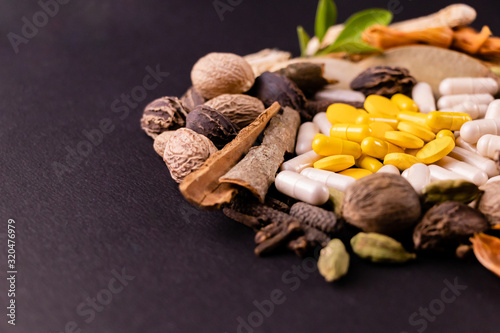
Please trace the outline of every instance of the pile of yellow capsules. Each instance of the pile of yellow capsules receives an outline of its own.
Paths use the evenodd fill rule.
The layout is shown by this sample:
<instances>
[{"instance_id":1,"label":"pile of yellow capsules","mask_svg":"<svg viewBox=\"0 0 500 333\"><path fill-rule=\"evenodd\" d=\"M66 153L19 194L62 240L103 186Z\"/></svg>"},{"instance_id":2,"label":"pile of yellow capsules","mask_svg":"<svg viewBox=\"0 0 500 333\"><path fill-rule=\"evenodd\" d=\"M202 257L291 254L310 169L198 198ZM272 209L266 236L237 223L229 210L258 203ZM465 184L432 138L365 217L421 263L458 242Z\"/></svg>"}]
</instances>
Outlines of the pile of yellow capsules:
<instances>
[{"instance_id":1,"label":"pile of yellow capsules","mask_svg":"<svg viewBox=\"0 0 500 333\"><path fill-rule=\"evenodd\" d=\"M500 100L492 101L499 88L495 80L486 78L454 78L444 80L440 86L441 97L437 104L445 110L420 112L415 101L403 94L395 94L390 99L379 95L370 95L364 100L364 110L340 103L330 105L326 112L320 113L310 122L302 124L297 137L296 152L298 156L284 163L275 183L278 190L297 199L317 205L328 199L328 187L343 191L355 180L376 172L400 173L419 192L433 180L464 179L480 185L500 178L493 154L500 149ZM430 85L423 88L418 86L419 91L427 91L428 97L435 106ZM476 94L485 90L490 93ZM483 105L482 100L488 101Z\"/></svg>"}]
</instances>

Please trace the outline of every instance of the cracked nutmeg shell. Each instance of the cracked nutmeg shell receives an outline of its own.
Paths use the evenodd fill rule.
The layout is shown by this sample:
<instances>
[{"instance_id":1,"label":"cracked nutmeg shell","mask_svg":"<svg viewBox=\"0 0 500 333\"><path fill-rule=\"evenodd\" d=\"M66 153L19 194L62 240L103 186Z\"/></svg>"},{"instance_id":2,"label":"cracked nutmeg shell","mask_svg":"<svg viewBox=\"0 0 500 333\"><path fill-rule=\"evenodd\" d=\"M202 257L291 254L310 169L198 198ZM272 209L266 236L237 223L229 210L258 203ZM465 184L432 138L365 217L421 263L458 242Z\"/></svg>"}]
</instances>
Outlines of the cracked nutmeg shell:
<instances>
[{"instance_id":1,"label":"cracked nutmeg shell","mask_svg":"<svg viewBox=\"0 0 500 333\"><path fill-rule=\"evenodd\" d=\"M366 96L374 94L389 97L397 93L401 93L406 95L410 95L413 87L417 82L415 78L411 76L406 68L385 66L372 66L358 75L350 84L351 89L362 92Z\"/></svg>"},{"instance_id":2,"label":"cracked nutmeg shell","mask_svg":"<svg viewBox=\"0 0 500 333\"><path fill-rule=\"evenodd\" d=\"M141 123L141 127L147 134L153 138L155 138L164 131L177 129L181 127L185 126L185 121L187 114L187 112L177 97L162 97L153 101L146 106L144 110L143 115L140 121Z\"/></svg>"},{"instance_id":3,"label":"cracked nutmeg shell","mask_svg":"<svg viewBox=\"0 0 500 333\"><path fill-rule=\"evenodd\" d=\"M205 105L199 105L192 110L188 115L186 119L186 127L196 132L205 136L213 142L216 147L220 149L236 137L238 129L226 116L209 106Z\"/></svg>"},{"instance_id":4,"label":"cracked nutmeg shell","mask_svg":"<svg viewBox=\"0 0 500 333\"><path fill-rule=\"evenodd\" d=\"M416 223L420 216L421 212L421 207L419 197L411 185L402 176L386 173L377 173L361 178L347 188L342 205L342 215L347 222L357 227L366 232L376 232L384 234L395 234L410 228Z\"/></svg>"},{"instance_id":5,"label":"cracked nutmeg shell","mask_svg":"<svg viewBox=\"0 0 500 333\"><path fill-rule=\"evenodd\" d=\"M234 123L240 129L248 125L256 119L259 115L265 111L264 104L258 99L251 96L240 94L224 94L207 101L205 104L217 110Z\"/></svg>"}]
</instances>

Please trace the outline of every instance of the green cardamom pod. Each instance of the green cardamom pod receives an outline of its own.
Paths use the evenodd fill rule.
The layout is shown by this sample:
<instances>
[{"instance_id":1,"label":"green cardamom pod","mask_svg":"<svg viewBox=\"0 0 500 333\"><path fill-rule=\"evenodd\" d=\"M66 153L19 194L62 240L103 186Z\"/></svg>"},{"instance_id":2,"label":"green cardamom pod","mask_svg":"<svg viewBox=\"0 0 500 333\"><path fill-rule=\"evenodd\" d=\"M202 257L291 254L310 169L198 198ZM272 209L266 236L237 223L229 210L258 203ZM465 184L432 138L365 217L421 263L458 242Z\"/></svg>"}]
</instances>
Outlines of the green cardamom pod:
<instances>
[{"instance_id":1,"label":"green cardamom pod","mask_svg":"<svg viewBox=\"0 0 500 333\"><path fill-rule=\"evenodd\" d=\"M446 201L454 201L466 204L471 202L478 198L481 193L477 185L465 180L458 179L454 180L445 180L432 182L424 188L423 193L425 202L435 204L442 203Z\"/></svg>"},{"instance_id":2,"label":"green cardamom pod","mask_svg":"<svg viewBox=\"0 0 500 333\"><path fill-rule=\"evenodd\" d=\"M329 199L332 203L334 207L334 212L337 216L339 219L342 215L342 202L344 197L344 193L334 188L329 188Z\"/></svg>"},{"instance_id":3,"label":"green cardamom pod","mask_svg":"<svg viewBox=\"0 0 500 333\"><path fill-rule=\"evenodd\" d=\"M318 267L320 274L324 277L327 282L331 282L336 280L343 276L347 273L349 266L349 262L350 258L348 254L344 245L340 239L333 239L320 251L320 255L318 261Z\"/></svg>"},{"instance_id":4,"label":"green cardamom pod","mask_svg":"<svg viewBox=\"0 0 500 333\"><path fill-rule=\"evenodd\" d=\"M377 263L403 263L409 260L416 258L416 254L407 252L403 247L401 243L390 237L382 234L374 233L368 233L360 232L351 239L351 245L353 250L359 257L370 260Z\"/></svg>"}]
</instances>

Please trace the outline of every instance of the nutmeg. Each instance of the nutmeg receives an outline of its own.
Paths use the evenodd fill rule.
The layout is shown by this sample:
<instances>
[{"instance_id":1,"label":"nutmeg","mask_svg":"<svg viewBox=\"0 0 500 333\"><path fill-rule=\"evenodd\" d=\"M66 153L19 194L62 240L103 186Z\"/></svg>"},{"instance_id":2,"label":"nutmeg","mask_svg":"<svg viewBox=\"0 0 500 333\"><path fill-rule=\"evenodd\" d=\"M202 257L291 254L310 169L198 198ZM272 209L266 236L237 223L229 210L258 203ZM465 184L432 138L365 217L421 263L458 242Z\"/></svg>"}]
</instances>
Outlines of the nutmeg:
<instances>
[{"instance_id":1,"label":"nutmeg","mask_svg":"<svg viewBox=\"0 0 500 333\"><path fill-rule=\"evenodd\" d=\"M231 53L210 53L199 59L195 64L191 72L191 79L194 87L204 98L209 99L227 93L231 93L236 94L248 91L254 83L255 77L251 67L242 57Z\"/></svg>"},{"instance_id":2,"label":"nutmeg","mask_svg":"<svg viewBox=\"0 0 500 333\"><path fill-rule=\"evenodd\" d=\"M410 184L402 176L386 173L376 173L360 179L347 188L342 205L342 213L345 220L349 223L367 232L376 232L386 234L394 234L410 228L416 223L421 213L421 207L418 195Z\"/></svg>"},{"instance_id":3,"label":"nutmeg","mask_svg":"<svg viewBox=\"0 0 500 333\"><path fill-rule=\"evenodd\" d=\"M208 138L189 129L185 128L182 128L175 131L166 142L163 157L173 179L179 183L188 175L192 172L199 169L212 153L216 153L217 149L214 145Z\"/></svg>"},{"instance_id":4,"label":"nutmeg","mask_svg":"<svg viewBox=\"0 0 500 333\"><path fill-rule=\"evenodd\" d=\"M223 94L212 99L206 102L205 105L212 107L225 116L240 128L242 128L248 125L256 119L265 109L264 104L258 99L251 96L240 94Z\"/></svg>"},{"instance_id":5,"label":"nutmeg","mask_svg":"<svg viewBox=\"0 0 500 333\"><path fill-rule=\"evenodd\" d=\"M177 97L161 97L151 102L145 107L141 121L141 127L147 134L153 138L155 138L161 133L168 130L173 130L185 126L185 121L187 114L187 112Z\"/></svg>"},{"instance_id":6,"label":"nutmeg","mask_svg":"<svg viewBox=\"0 0 500 333\"><path fill-rule=\"evenodd\" d=\"M480 188L484 192L480 199L478 210L485 215L486 218L491 225L500 225L500 181L488 183Z\"/></svg>"},{"instance_id":7,"label":"nutmeg","mask_svg":"<svg viewBox=\"0 0 500 333\"><path fill-rule=\"evenodd\" d=\"M206 99L202 96L201 95L194 87L190 87L180 99L182 104L186 110L186 111L190 112L192 110L197 106L205 103Z\"/></svg>"},{"instance_id":8,"label":"nutmeg","mask_svg":"<svg viewBox=\"0 0 500 333\"><path fill-rule=\"evenodd\" d=\"M163 157L166 144L168 140L175 132L176 131L166 131L158 135L154 140L154 146L153 144L154 149L157 153L159 156Z\"/></svg>"},{"instance_id":9,"label":"nutmeg","mask_svg":"<svg viewBox=\"0 0 500 333\"><path fill-rule=\"evenodd\" d=\"M209 106L205 105L199 105L192 110L188 115L186 119L186 127L196 132L205 136L213 142L217 148L221 148L237 136L238 129L227 117Z\"/></svg>"}]
</instances>

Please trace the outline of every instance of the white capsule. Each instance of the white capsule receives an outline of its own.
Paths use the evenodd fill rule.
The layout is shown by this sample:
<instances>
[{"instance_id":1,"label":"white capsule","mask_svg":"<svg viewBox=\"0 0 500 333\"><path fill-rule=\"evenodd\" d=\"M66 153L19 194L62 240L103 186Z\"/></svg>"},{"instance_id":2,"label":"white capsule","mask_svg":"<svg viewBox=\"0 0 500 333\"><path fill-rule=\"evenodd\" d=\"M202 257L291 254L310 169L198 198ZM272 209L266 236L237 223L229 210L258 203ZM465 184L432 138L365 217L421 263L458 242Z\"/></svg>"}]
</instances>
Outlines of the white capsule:
<instances>
[{"instance_id":1,"label":"white capsule","mask_svg":"<svg viewBox=\"0 0 500 333\"><path fill-rule=\"evenodd\" d=\"M496 176L491 178L487 181L487 184L494 182L496 182L500 181L500 176Z\"/></svg>"},{"instance_id":2,"label":"white capsule","mask_svg":"<svg viewBox=\"0 0 500 333\"><path fill-rule=\"evenodd\" d=\"M487 104L477 104L470 102L466 102L456 105L449 109L439 110L442 111L453 112L466 113L473 119L483 118L486 113L488 106Z\"/></svg>"},{"instance_id":3,"label":"white capsule","mask_svg":"<svg viewBox=\"0 0 500 333\"><path fill-rule=\"evenodd\" d=\"M479 186L485 184L488 179L488 175L484 172L476 167L448 156L446 156L439 160L436 164L448 170L460 175L465 179Z\"/></svg>"},{"instance_id":4,"label":"white capsule","mask_svg":"<svg viewBox=\"0 0 500 333\"><path fill-rule=\"evenodd\" d=\"M282 171L276 176L275 183L277 190L291 197L308 203L314 205L322 205L329 199L329 191L326 185L308 178L292 171Z\"/></svg>"},{"instance_id":5,"label":"white capsule","mask_svg":"<svg viewBox=\"0 0 500 333\"><path fill-rule=\"evenodd\" d=\"M478 154L476 145L467 142L460 136L456 138L456 146L460 147L471 152Z\"/></svg>"},{"instance_id":6,"label":"white capsule","mask_svg":"<svg viewBox=\"0 0 500 333\"><path fill-rule=\"evenodd\" d=\"M281 167L281 171L291 171L299 173L304 169L308 167L312 167L314 163L324 157L315 153L312 149L311 151L297 156L283 163Z\"/></svg>"},{"instance_id":7,"label":"white capsule","mask_svg":"<svg viewBox=\"0 0 500 333\"><path fill-rule=\"evenodd\" d=\"M416 103L418 107L420 112L424 113L428 113L432 111L436 111L436 105L434 96L431 87L428 83L424 82L418 82L414 87L412 91L412 100Z\"/></svg>"},{"instance_id":8,"label":"white capsule","mask_svg":"<svg viewBox=\"0 0 500 333\"><path fill-rule=\"evenodd\" d=\"M487 104L491 103L494 99L492 95L488 94L462 94L458 95L448 95L440 97L437 103L439 109L448 109L465 102L471 102L477 104Z\"/></svg>"},{"instance_id":9,"label":"white capsule","mask_svg":"<svg viewBox=\"0 0 500 333\"><path fill-rule=\"evenodd\" d=\"M424 187L428 185L431 181L431 177L430 170L428 166L422 163L418 163L413 165L409 168L404 171L402 175L412 186L417 193L421 194Z\"/></svg>"},{"instance_id":10,"label":"white capsule","mask_svg":"<svg viewBox=\"0 0 500 333\"><path fill-rule=\"evenodd\" d=\"M300 174L308 178L319 182L325 185L329 188L334 188L342 192L345 192L346 188L357 180L354 178L329 171L319 169L311 168L307 168L302 170Z\"/></svg>"},{"instance_id":11,"label":"white capsule","mask_svg":"<svg viewBox=\"0 0 500 333\"><path fill-rule=\"evenodd\" d=\"M312 122L318 126L321 133L327 136L330 136L330 130L332 126L327 117L326 112L320 112L315 115Z\"/></svg>"},{"instance_id":12,"label":"white capsule","mask_svg":"<svg viewBox=\"0 0 500 333\"><path fill-rule=\"evenodd\" d=\"M477 149L480 154L485 157L491 158L492 159L496 158L496 155L499 150L500 152L500 136L487 134L487 135L482 136L479 140L477 144Z\"/></svg>"},{"instance_id":13,"label":"white capsule","mask_svg":"<svg viewBox=\"0 0 500 333\"><path fill-rule=\"evenodd\" d=\"M365 97L363 93L356 91L344 89L338 89L332 88L334 89L328 89L322 90L316 93L314 97L315 100L325 100L330 101L333 103L357 103L355 102L362 103L365 101Z\"/></svg>"},{"instance_id":14,"label":"white capsule","mask_svg":"<svg viewBox=\"0 0 500 333\"><path fill-rule=\"evenodd\" d=\"M319 127L312 122L304 122L299 128L296 143L295 151L298 156L312 150L312 144L314 136L319 132Z\"/></svg>"},{"instance_id":15,"label":"white capsule","mask_svg":"<svg viewBox=\"0 0 500 333\"><path fill-rule=\"evenodd\" d=\"M487 111L484 117L486 119L500 119L500 99L497 99L490 103L487 109Z\"/></svg>"},{"instance_id":16,"label":"white capsule","mask_svg":"<svg viewBox=\"0 0 500 333\"><path fill-rule=\"evenodd\" d=\"M443 168L437 165L428 165L429 168L431 176L431 181L447 180L460 179L465 179L464 177L456 173Z\"/></svg>"},{"instance_id":17,"label":"white capsule","mask_svg":"<svg viewBox=\"0 0 500 333\"><path fill-rule=\"evenodd\" d=\"M460 129L461 136L466 142L471 143L477 143L480 138L484 135L489 134L496 135L500 135L500 118L498 119L481 119L465 122Z\"/></svg>"},{"instance_id":18,"label":"white capsule","mask_svg":"<svg viewBox=\"0 0 500 333\"><path fill-rule=\"evenodd\" d=\"M472 152L460 147L455 147L449 155L451 157L474 166L486 173L490 177L499 175L496 163L490 159L482 156L477 153Z\"/></svg>"},{"instance_id":19,"label":"white capsule","mask_svg":"<svg viewBox=\"0 0 500 333\"><path fill-rule=\"evenodd\" d=\"M400 172L398 168L392 165L385 165L379 169L376 173L388 173L393 174L400 175Z\"/></svg>"},{"instance_id":20,"label":"white capsule","mask_svg":"<svg viewBox=\"0 0 500 333\"><path fill-rule=\"evenodd\" d=\"M439 88L441 95L473 94L480 94L484 93L494 95L498 92L498 84L494 79L490 78L482 78L463 77L459 78L448 78L441 81Z\"/></svg>"}]
</instances>

